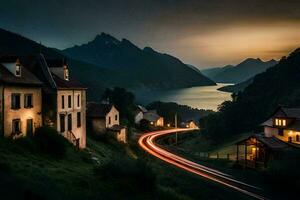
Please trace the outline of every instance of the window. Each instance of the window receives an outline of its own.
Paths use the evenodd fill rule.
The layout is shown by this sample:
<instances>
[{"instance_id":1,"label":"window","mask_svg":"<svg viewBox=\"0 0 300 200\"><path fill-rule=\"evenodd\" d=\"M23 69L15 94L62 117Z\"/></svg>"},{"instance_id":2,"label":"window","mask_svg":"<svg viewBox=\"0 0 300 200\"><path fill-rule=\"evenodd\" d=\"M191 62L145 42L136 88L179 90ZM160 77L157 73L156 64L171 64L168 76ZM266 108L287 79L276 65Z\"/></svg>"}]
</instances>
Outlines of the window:
<instances>
[{"instance_id":1,"label":"window","mask_svg":"<svg viewBox=\"0 0 300 200\"><path fill-rule=\"evenodd\" d=\"M32 108L33 106L33 94L25 94L24 97L24 108Z\"/></svg>"},{"instance_id":2,"label":"window","mask_svg":"<svg viewBox=\"0 0 300 200\"><path fill-rule=\"evenodd\" d=\"M275 125L278 126L286 126L287 121L285 120L287 119L282 119L276 118L275 121Z\"/></svg>"},{"instance_id":3,"label":"window","mask_svg":"<svg viewBox=\"0 0 300 200\"><path fill-rule=\"evenodd\" d=\"M68 108L71 108L72 106L71 99L71 95L68 95Z\"/></svg>"},{"instance_id":4,"label":"window","mask_svg":"<svg viewBox=\"0 0 300 200\"><path fill-rule=\"evenodd\" d=\"M78 94L77 97L77 107L79 108L81 103L80 98L80 94Z\"/></svg>"},{"instance_id":5,"label":"window","mask_svg":"<svg viewBox=\"0 0 300 200\"><path fill-rule=\"evenodd\" d=\"M300 140L299 135L296 135L296 141L299 142Z\"/></svg>"},{"instance_id":6,"label":"window","mask_svg":"<svg viewBox=\"0 0 300 200\"><path fill-rule=\"evenodd\" d=\"M118 115L115 115L115 121L119 120L118 119Z\"/></svg>"},{"instance_id":7,"label":"window","mask_svg":"<svg viewBox=\"0 0 300 200\"><path fill-rule=\"evenodd\" d=\"M20 64L16 64L15 73L16 76L21 76L21 68Z\"/></svg>"},{"instance_id":8,"label":"window","mask_svg":"<svg viewBox=\"0 0 300 200\"><path fill-rule=\"evenodd\" d=\"M66 108L65 107L64 95L62 95L62 109Z\"/></svg>"},{"instance_id":9,"label":"window","mask_svg":"<svg viewBox=\"0 0 300 200\"><path fill-rule=\"evenodd\" d=\"M283 136L284 134L284 133L283 129L279 129L278 131L278 135Z\"/></svg>"},{"instance_id":10,"label":"window","mask_svg":"<svg viewBox=\"0 0 300 200\"><path fill-rule=\"evenodd\" d=\"M20 109L20 96L22 95L18 94L12 94L11 97L11 109Z\"/></svg>"},{"instance_id":11,"label":"window","mask_svg":"<svg viewBox=\"0 0 300 200\"><path fill-rule=\"evenodd\" d=\"M81 112L77 112L77 127L81 127Z\"/></svg>"},{"instance_id":12,"label":"window","mask_svg":"<svg viewBox=\"0 0 300 200\"><path fill-rule=\"evenodd\" d=\"M282 126L286 126L286 120L284 118L282 121Z\"/></svg>"},{"instance_id":13,"label":"window","mask_svg":"<svg viewBox=\"0 0 300 200\"><path fill-rule=\"evenodd\" d=\"M60 114L60 132L63 132L61 133L65 132L65 115L64 114Z\"/></svg>"},{"instance_id":14,"label":"window","mask_svg":"<svg viewBox=\"0 0 300 200\"><path fill-rule=\"evenodd\" d=\"M111 124L111 117L109 117L109 120L108 124Z\"/></svg>"},{"instance_id":15,"label":"window","mask_svg":"<svg viewBox=\"0 0 300 200\"><path fill-rule=\"evenodd\" d=\"M64 67L64 78L65 80L69 81L69 71L66 65Z\"/></svg>"},{"instance_id":16,"label":"window","mask_svg":"<svg viewBox=\"0 0 300 200\"><path fill-rule=\"evenodd\" d=\"M68 131L71 131L72 129L72 114L68 114Z\"/></svg>"},{"instance_id":17,"label":"window","mask_svg":"<svg viewBox=\"0 0 300 200\"><path fill-rule=\"evenodd\" d=\"M20 119L14 119L12 122L12 132L13 134L17 134L21 133L21 124Z\"/></svg>"}]
</instances>

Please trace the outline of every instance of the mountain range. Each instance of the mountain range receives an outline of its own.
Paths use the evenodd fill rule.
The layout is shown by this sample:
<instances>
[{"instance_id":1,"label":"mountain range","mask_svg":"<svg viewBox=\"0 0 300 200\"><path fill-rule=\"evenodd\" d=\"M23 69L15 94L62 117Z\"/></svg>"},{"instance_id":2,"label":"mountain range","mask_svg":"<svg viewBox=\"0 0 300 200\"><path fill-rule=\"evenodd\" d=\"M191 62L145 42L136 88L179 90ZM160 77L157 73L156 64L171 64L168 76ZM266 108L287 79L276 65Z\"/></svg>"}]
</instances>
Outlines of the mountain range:
<instances>
[{"instance_id":1,"label":"mountain range","mask_svg":"<svg viewBox=\"0 0 300 200\"><path fill-rule=\"evenodd\" d=\"M240 83L245 81L262 72L263 72L270 67L274 66L278 62L274 60L273 59L265 62L258 58L256 59L252 58L248 58L239 64L235 66L231 65L228 65L224 67L220 67L201 70L203 74L211 79L216 82L225 83Z\"/></svg>"},{"instance_id":2,"label":"mountain range","mask_svg":"<svg viewBox=\"0 0 300 200\"><path fill-rule=\"evenodd\" d=\"M215 83L203 75L198 71L192 69L177 58L170 55L158 52L149 47L141 49L127 39L119 40L108 34L103 33L96 36L95 39L85 44L65 49L63 53L70 58L79 60L98 66L101 68L114 71L114 74L120 74L122 77L122 86L132 88L171 89L185 87L209 85L215 85Z\"/></svg>"},{"instance_id":3,"label":"mountain range","mask_svg":"<svg viewBox=\"0 0 300 200\"><path fill-rule=\"evenodd\" d=\"M117 86L127 88L174 89L194 86L211 85L215 85L214 82L200 73L192 69L177 58L167 54L163 54L156 51L149 47L142 49L139 48L128 40L124 39L120 41L113 37L104 33L96 36L94 40L86 44L66 49L62 51L57 49L46 47L34 41L12 32L0 28L0 55L26 55L42 53L48 58L66 58L69 64L71 76L75 78L89 88L88 97L91 100L98 99L105 88Z\"/></svg>"}]
</instances>

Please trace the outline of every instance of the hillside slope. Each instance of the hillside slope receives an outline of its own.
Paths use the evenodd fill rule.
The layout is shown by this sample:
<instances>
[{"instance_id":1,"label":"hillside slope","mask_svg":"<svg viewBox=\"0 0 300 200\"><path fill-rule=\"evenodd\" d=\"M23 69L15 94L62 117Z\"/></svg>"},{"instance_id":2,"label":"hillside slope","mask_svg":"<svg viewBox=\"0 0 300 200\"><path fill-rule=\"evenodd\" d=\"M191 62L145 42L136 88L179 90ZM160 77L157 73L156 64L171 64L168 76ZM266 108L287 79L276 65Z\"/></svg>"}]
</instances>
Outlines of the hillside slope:
<instances>
[{"instance_id":1,"label":"hillside slope","mask_svg":"<svg viewBox=\"0 0 300 200\"><path fill-rule=\"evenodd\" d=\"M203 70L202 72L210 78L216 82L225 83L239 83L247 80L259 73L263 72L270 67L274 66L278 62L274 60L270 60L265 62L259 59L248 58L239 64L235 66L229 65L222 68L215 68Z\"/></svg>"},{"instance_id":2,"label":"hillside slope","mask_svg":"<svg viewBox=\"0 0 300 200\"><path fill-rule=\"evenodd\" d=\"M236 134L253 130L261 123L268 118L279 104L283 105L300 107L300 49L297 49L286 58L281 59L278 64L255 76L252 83L242 92L238 95L237 100L233 102L226 102L221 105L219 113L206 119L205 123L208 131L212 137L220 139L228 135ZM218 123L214 122L218 119Z\"/></svg>"},{"instance_id":3,"label":"hillside slope","mask_svg":"<svg viewBox=\"0 0 300 200\"><path fill-rule=\"evenodd\" d=\"M103 33L101 35L97 35L94 40L86 44L79 46L75 46L64 50L63 52L68 56L75 59L80 60L115 71L123 75L128 81L121 86L126 87L140 88L142 87L158 89L166 88L179 88L195 86L210 85L214 85L215 83L200 73L192 69L173 56L167 54L163 54L153 50L152 48L148 47L141 49L126 39L119 40L107 34Z\"/></svg>"}]
</instances>

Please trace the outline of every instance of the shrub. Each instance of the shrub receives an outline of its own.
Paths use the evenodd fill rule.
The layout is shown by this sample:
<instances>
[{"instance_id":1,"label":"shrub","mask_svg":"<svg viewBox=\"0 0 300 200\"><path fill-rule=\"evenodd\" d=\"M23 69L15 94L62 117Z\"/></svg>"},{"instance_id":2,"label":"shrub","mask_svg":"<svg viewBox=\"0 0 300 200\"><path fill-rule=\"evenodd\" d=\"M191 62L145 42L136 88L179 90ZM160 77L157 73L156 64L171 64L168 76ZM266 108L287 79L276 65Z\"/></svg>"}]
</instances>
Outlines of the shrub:
<instances>
[{"instance_id":1,"label":"shrub","mask_svg":"<svg viewBox=\"0 0 300 200\"><path fill-rule=\"evenodd\" d=\"M300 165L300 152L297 148L293 150L289 150L280 155L280 158L273 160L269 162L269 166L266 172L265 173L266 180L272 187L277 189L280 190L285 190L290 192L286 195L291 195L291 196L295 194L299 191L300 185L300 172L298 169Z\"/></svg>"},{"instance_id":2,"label":"shrub","mask_svg":"<svg viewBox=\"0 0 300 200\"><path fill-rule=\"evenodd\" d=\"M41 152L46 153L57 158L61 158L65 156L66 150L67 145L69 145L67 140L54 129L49 127L42 127L37 129L35 133L34 140L38 148Z\"/></svg>"},{"instance_id":3,"label":"shrub","mask_svg":"<svg viewBox=\"0 0 300 200\"><path fill-rule=\"evenodd\" d=\"M94 172L96 176L100 176L106 179L113 179L124 180L128 182L132 183L131 187L138 187L140 191L141 190L146 191L152 191L155 189L156 177L153 171L145 161L139 160L135 160L126 156L121 157L121 156L114 159L108 163L102 166L98 167L94 169Z\"/></svg>"}]
</instances>

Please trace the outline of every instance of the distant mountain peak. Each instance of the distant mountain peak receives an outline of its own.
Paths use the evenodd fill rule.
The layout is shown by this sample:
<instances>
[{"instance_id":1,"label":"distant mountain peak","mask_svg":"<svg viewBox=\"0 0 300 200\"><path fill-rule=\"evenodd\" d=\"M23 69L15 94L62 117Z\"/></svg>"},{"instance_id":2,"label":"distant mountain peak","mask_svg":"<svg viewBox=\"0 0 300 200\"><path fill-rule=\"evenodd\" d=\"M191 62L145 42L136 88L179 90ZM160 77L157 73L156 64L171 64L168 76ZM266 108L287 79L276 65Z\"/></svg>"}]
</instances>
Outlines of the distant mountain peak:
<instances>
[{"instance_id":1,"label":"distant mountain peak","mask_svg":"<svg viewBox=\"0 0 300 200\"><path fill-rule=\"evenodd\" d=\"M153 48L149 47L145 47L143 50L143 51L153 53L157 53Z\"/></svg>"},{"instance_id":2,"label":"distant mountain peak","mask_svg":"<svg viewBox=\"0 0 300 200\"><path fill-rule=\"evenodd\" d=\"M110 43L119 44L120 42L119 40L109 34L102 32L101 34L97 34L94 40L90 42L101 43Z\"/></svg>"}]
</instances>

